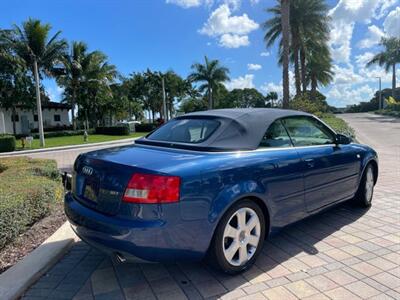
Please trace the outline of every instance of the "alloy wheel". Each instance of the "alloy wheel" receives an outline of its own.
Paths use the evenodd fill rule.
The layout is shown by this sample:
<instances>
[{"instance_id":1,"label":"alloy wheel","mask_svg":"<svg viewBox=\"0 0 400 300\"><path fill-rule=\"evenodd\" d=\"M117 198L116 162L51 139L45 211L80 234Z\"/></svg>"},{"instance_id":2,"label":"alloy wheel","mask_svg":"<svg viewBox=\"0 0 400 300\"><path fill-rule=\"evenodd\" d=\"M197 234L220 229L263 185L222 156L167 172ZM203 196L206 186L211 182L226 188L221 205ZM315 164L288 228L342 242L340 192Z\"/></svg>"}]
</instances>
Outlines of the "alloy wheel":
<instances>
[{"instance_id":1,"label":"alloy wheel","mask_svg":"<svg viewBox=\"0 0 400 300\"><path fill-rule=\"evenodd\" d=\"M256 212L252 209L248 207L242 207L235 212L230 218L225 227L222 240L223 252L226 259L232 266L241 266L247 263L252 258L256 251L260 241L261 227L260 220Z\"/></svg>"}]
</instances>

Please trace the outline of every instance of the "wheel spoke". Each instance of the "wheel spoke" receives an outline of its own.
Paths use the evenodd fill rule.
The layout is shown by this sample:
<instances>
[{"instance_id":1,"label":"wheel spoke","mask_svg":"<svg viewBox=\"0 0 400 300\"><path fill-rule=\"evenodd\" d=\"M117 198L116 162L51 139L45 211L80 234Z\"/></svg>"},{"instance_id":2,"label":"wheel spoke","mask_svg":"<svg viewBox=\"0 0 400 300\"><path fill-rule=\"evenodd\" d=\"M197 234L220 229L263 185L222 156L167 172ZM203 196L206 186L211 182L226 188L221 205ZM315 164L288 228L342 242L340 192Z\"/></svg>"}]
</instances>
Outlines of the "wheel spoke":
<instances>
[{"instance_id":1,"label":"wheel spoke","mask_svg":"<svg viewBox=\"0 0 400 300\"><path fill-rule=\"evenodd\" d=\"M238 229L242 229L241 230L245 229L246 225L246 210L242 209L240 209L239 211L238 209L236 216L237 216L238 224Z\"/></svg>"},{"instance_id":2,"label":"wheel spoke","mask_svg":"<svg viewBox=\"0 0 400 300\"><path fill-rule=\"evenodd\" d=\"M247 223L246 225L246 229L248 232L249 234L254 228L255 227L256 227L259 221L256 215L253 215Z\"/></svg>"},{"instance_id":3,"label":"wheel spoke","mask_svg":"<svg viewBox=\"0 0 400 300\"><path fill-rule=\"evenodd\" d=\"M225 250L225 254L226 258L228 261L232 261L233 258L237 252L239 247L239 243L235 241L233 241L230 246L226 249Z\"/></svg>"},{"instance_id":4,"label":"wheel spoke","mask_svg":"<svg viewBox=\"0 0 400 300\"><path fill-rule=\"evenodd\" d=\"M251 234L248 238L248 244L250 244L252 246L257 247L259 242L259 237L252 235Z\"/></svg>"},{"instance_id":5,"label":"wheel spoke","mask_svg":"<svg viewBox=\"0 0 400 300\"><path fill-rule=\"evenodd\" d=\"M228 223L225 229L224 236L226 237L237 238L238 232L238 230L229 224Z\"/></svg>"},{"instance_id":6,"label":"wheel spoke","mask_svg":"<svg viewBox=\"0 0 400 300\"><path fill-rule=\"evenodd\" d=\"M247 248L245 244L241 244L240 248L239 249L239 261L240 265L245 264L243 263L247 262L248 258Z\"/></svg>"}]
</instances>

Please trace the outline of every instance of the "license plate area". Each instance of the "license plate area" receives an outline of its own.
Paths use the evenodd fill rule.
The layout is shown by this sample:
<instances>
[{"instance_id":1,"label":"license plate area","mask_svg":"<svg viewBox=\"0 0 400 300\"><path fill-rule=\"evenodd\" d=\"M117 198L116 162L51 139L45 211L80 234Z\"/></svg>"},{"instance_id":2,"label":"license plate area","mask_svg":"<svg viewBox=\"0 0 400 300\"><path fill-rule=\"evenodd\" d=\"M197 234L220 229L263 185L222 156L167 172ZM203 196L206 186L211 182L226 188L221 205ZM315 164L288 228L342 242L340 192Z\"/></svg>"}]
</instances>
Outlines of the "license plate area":
<instances>
[{"instance_id":1,"label":"license plate area","mask_svg":"<svg viewBox=\"0 0 400 300\"><path fill-rule=\"evenodd\" d=\"M88 179L86 179L84 188L84 192L83 194L84 198L92 202L97 203L98 197L99 185L96 181Z\"/></svg>"}]
</instances>

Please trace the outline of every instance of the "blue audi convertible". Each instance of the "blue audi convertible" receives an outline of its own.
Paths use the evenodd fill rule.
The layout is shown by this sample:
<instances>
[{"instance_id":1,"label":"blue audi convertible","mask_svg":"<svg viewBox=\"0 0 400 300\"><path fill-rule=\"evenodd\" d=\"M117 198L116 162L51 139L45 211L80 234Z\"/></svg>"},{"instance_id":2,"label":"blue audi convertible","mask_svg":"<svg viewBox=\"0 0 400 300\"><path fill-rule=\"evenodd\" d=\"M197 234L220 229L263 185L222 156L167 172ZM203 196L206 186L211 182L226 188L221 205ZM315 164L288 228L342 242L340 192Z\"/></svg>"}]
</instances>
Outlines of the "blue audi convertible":
<instances>
[{"instance_id":1,"label":"blue audi convertible","mask_svg":"<svg viewBox=\"0 0 400 300\"><path fill-rule=\"evenodd\" d=\"M206 258L215 266L227 273L234 274L249 268L260 253L265 238L273 231L344 201L351 200L363 207L370 207L378 172L377 152L367 146L353 143L350 138L337 133L313 115L297 111L274 109L221 109L187 114L173 119L131 145L86 153L79 156L74 165L70 192L65 195L65 212L75 232L81 239L121 261L136 261L169 262L179 260L199 260Z\"/></svg>"}]
</instances>

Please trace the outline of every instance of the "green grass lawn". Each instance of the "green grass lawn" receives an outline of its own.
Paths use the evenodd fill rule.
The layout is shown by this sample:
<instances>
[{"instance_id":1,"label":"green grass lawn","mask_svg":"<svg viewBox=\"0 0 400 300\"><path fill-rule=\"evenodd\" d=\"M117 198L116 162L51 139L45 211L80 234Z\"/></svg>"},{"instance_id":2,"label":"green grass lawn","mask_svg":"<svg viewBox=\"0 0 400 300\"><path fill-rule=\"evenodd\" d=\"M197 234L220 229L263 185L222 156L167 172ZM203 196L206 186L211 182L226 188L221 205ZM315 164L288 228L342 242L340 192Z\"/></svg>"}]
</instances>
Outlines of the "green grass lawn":
<instances>
[{"instance_id":1,"label":"green grass lawn","mask_svg":"<svg viewBox=\"0 0 400 300\"><path fill-rule=\"evenodd\" d=\"M129 135L118 136L95 134L89 135L88 142L84 143L83 135L72 136L52 137L45 139L46 148L63 146L86 144L104 142L125 139L140 137L147 133L139 132L141 133L133 133ZM17 140L17 150L21 150L38 149L40 148L39 143L39 139L35 139L32 143L32 147L23 149L22 145L20 140Z\"/></svg>"}]
</instances>

